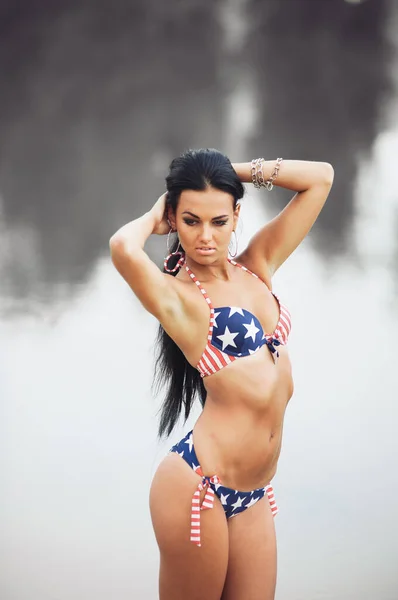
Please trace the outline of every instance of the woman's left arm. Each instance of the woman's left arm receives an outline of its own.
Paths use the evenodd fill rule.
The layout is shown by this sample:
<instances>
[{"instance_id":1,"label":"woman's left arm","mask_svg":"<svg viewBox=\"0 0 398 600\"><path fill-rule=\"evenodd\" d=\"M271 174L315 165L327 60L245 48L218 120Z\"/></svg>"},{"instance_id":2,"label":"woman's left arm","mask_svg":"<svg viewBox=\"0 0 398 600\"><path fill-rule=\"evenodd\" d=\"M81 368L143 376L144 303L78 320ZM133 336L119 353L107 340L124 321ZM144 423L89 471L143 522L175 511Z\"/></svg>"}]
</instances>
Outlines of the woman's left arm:
<instances>
[{"instance_id":1,"label":"woman's left arm","mask_svg":"<svg viewBox=\"0 0 398 600\"><path fill-rule=\"evenodd\" d=\"M253 264L261 265L272 276L275 272L298 246L308 233L316 220L327 198L333 183L334 171L330 163L293 160L282 160L277 178L274 181L274 185L295 191L295 195L281 212L254 235L244 253ZM251 163L236 163L232 165L242 182L247 183L252 183L251 168ZM271 177L276 164L276 160L263 162L263 175L265 182Z\"/></svg>"}]
</instances>

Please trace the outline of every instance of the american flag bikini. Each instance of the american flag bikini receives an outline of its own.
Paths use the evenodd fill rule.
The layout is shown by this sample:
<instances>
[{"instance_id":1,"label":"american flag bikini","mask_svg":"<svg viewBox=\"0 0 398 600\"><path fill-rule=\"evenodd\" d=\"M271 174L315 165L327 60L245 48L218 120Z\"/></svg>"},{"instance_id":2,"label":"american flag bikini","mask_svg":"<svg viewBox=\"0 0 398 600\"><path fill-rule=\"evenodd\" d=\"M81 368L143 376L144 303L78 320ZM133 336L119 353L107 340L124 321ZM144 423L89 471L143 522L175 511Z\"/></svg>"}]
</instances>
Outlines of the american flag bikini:
<instances>
[{"instance_id":1,"label":"american flag bikini","mask_svg":"<svg viewBox=\"0 0 398 600\"><path fill-rule=\"evenodd\" d=\"M201 292L210 309L210 317L207 344L197 367L202 377L209 376L230 364L238 358L251 355L266 344L275 362L279 355L277 347L286 344L291 328L291 317L287 308L282 304L277 296L273 294L279 305L279 319L273 334L265 334L261 324L255 315L243 308L230 306L215 308L204 288L189 267L185 263L185 268L189 275ZM195 452L192 430L169 451L178 453L201 478L192 498L191 511L191 530L190 541L197 545L201 546L201 536L200 515L202 510L211 509L214 504L214 495L218 496L228 519L235 516L253 505L267 494L273 517L278 511L271 484L248 492L236 490L223 486L218 475L204 476ZM242 265L228 258L231 264L240 268L258 279L259 277ZM201 496L205 493L201 502Z\"/></svg>"},{"instance_id":2,"label":"american flag bikini","mask_svg":"<svg viewBox=\"0 0 398 600\"><path fill-rule=\"evenodd\" d=\"M193 433L191 430L183 439L171 448L170 452L174 452L180 455L187 463L201 478L197 488L193 495L191 503L191 520L190 541L200 547L201 545L201 511L213 508L214 504L214 496L217 495L223 507L227 519L231 518L255 504L267 494L268 499L273 516L277 515L278 509L274 495L273 487L269 484L264 487L247 492L226 487L221 484L220 478L216 475L209 477L204 476L196 455L193 442ZM201 503L201 491L206 492Z\"/></svg>"},{"instance_id":3,"label":"american flag bikini","mask_svg":"<svg viewBox=\"0 0 398 600\"><path fill-rule=\"evenodd\" d=\"M240 307L226 307L214 308L210 298L198 279L186 264L186 270L191 278L200 290L210 309L210 317L207 344L197 367L202 377L208 376L220 370L238 358L251 355L258 351L263 345L267 345L275 362L279 356L277 346L286 344L291 330L291 314L274 293L273 294L279 305L279 318L273 334L265 334L257 317L250 312ZM258 276L242 265L228 258L231 264L240 268L259 280Z\"/></svg>"}]
</instances>

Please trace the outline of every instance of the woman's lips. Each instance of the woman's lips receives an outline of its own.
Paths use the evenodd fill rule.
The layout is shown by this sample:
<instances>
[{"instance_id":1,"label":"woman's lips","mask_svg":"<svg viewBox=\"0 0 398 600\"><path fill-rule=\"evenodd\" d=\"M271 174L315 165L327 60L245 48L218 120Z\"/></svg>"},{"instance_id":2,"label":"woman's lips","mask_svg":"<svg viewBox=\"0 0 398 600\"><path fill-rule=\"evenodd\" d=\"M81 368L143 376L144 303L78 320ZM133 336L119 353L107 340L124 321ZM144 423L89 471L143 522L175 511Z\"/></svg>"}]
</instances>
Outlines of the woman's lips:
<instances>
[{"instance_id":1,"label":"woman's lips","mask_svg":"<svg viewBox=\"0 0 398 600\"><path fill-rule=\"evenodd\" d=\"M208 255L214 253L216 249L215 248L199 247L200 248L196 248L196 251L201 254L204 255Z\"/></svg>"}]
</instances>

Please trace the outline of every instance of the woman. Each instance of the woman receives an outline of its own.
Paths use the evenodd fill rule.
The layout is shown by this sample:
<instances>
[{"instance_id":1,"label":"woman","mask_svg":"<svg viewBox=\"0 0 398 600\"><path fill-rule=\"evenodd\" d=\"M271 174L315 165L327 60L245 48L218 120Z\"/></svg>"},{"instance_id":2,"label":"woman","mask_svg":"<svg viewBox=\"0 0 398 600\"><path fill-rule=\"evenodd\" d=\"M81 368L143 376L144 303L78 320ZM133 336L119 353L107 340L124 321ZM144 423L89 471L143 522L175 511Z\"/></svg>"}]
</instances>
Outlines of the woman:
<instances>
[{"instance_id":1,"label":"woman","mask_svg":"<svg viewBox=\"0 0 398 600\"><path fill-rule=\"evenodd\" d=\"M286 346L291 324L289 311L272 291L272 276L305 237L324 205L333 182L333 168L328 163L256 159L249 163L231 164L227 157L214 150L187 151L172 161L167 179L167 190L148 213L122 227L110 240L112 261L147 310L159 320L161 352L158 361L158 376L169 385L161 417L160 434L171 432L182 409L187 418L195 395L199 395L204 408L193 429L165 457L155 473L150 494L151 517L160 551L160 600L270 600L274 598L276 581L276 544L273 518L277 511L271 481L276 471L281 445L284 411L293 392L291 368ZM231 241L236 250L236 233L244 182L271 190L274 184L297 192L278 216L258 230L244 251L234 261L227 256ZM165 260L166 273L162 273L143 250L150 234L168 234L168 241L173 231L179 236L173 251Z\"/></svg>"}]
</instances>

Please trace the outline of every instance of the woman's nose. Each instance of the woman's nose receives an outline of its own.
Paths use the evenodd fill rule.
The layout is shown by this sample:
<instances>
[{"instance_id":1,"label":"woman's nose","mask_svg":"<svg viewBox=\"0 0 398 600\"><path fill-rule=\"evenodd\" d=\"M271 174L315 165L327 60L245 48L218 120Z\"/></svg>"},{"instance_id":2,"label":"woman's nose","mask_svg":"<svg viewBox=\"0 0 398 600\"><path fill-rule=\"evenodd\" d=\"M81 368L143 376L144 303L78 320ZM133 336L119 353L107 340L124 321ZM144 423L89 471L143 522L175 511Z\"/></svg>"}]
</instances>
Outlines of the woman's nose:
<instances>
[{"instance_id":1,"label":"woman's nose","mask_svg":"<svg viewBox=\"0 0 398 600\"><path fill-rule=\"evenodd\" d=\"M211 242L212 236L211 227L209 226L204 225L202 228L200 237L202 242L206 242L207 244L210 240Z\"/></svg>"}]
</instances>

